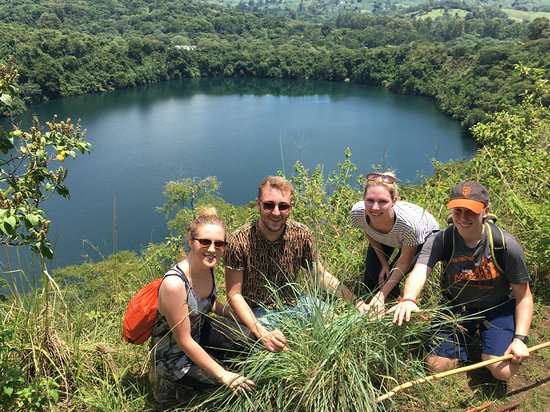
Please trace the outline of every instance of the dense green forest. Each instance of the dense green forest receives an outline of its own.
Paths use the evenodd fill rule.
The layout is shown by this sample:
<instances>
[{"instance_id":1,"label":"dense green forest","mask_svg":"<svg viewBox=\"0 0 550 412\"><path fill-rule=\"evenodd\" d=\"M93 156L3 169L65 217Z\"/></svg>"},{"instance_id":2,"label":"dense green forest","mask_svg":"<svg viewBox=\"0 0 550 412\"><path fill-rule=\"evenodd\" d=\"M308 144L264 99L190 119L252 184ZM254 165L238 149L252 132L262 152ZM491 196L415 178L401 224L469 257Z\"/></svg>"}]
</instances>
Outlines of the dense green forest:
<instances>
[{"instance_id":1,"label":"dense green forest","mask_svg":"<svg viewBox=\"0 0 550 412\"><path fill-rule=\"evenodd\" d=\"M381 85L399 93L433 96L440 108L470 126L483 119L486 115L518 103L524 90L530 87L529 81L514 74L514 65L519 64L546 69L550 67L550 20L541 17L528 23L512 20L493 8L479 8L463 17L443 16L437 18L417 19L407 16L384 16L344 13L320 23L293 18L229 9L196 1L75 1L66 3L43 0L33 2L20 0L0 5L0 55L5 60L13 57L19 70L22 95L25 103L77 94L100 92L181 77L216 76L248 76L293 79L351 80L363 83Z\"/></svg>"},{"instance_id":2,"label":"dense green forest","mask_svg":"<svg viewBox=\"0 0 550 412\"><path fill-rule=\"evenodd\" d=\"M401 187L402 198L427 207L444 225L448 190L459 180L475 178L491 189L491 207L501 226L513 233L524 246L537 304L530 339L536 343L549 340L550 264L550 155L550 20L538 15L526 22L509 17L496 3L521 11L544 12L541 1L401 1L405 10L390 10L397 2L363 0L364 10L311 11L311 5L331 2L292 2L304 8L285 8L290 2L99 0L94 1L12 0L0 4L0 110L7 114L23 110L24 104L71 95L101 92L171 79L205 76L248 76L287 79L347 80L386 87L398 93L428 95L446 112L463 122L480 147L471 161L435 165L435 173L419 185ZM120 337L120 321L131 294L171 266L192 213L188 193L199 194L193 205L215 204L231 231L255 215L253 207L228 204L216 194L215 185L189 177L166 186L166 203L172 235L165 243L147 246L141 253L121 252L101 261L63 268L50 275L44 258L49 256L48 219L39 206L49 192L68 197L64 160L91 149L78 125L55 119L44 126L35 121L31 129L0 130L1 169L0 182L0 240L4 245L29 244L42 256L42 287L0 300L0 411L76 410L115 411L155 410L147 384L148 348L123 344ZM259 384L253 395L238 398L223 389L208 397L192 400L185 410L275 411L280 410L315 411L462 410L478 404L504 408L511 397L526 411L543 411L550 403L545 377L550 366L547 354L533 356L502 398L485 382L476 386L468 375L424 386L416 386L386 402L377 404L374 399L399 383L428 374L422 367L423 343L430 337L431 325L420 317L407 328L397 328L387 319L358 318L353 308L324 296L333 316L316 318L309 328L289 324L285 330L292 350L275 355L251 346L251 360L235 364ZM348 210L361 195L350 149L336 170L326 176L320 166L308 171L299 163L290 177L296 188L293 216L313 229L325 266L362 295L359 281L366 245L362 234L350 225ZM438 312L439 285L434 275L421 299L428 315ZM217 272L217 282L224 295L222 272ZM437 12L458 8L464 12Z\"/></svg>"},{"instance_id":3,"label":"dense green forest","mask_svg":"<svg viewBox=\"0 0 550 412\"><path fill-rule=\"evenodd\" d=\"M451 12L455 10L464 10L471 11L480 7L491 7L496 9L532 12L550 12L550 5L543 0L432 0L428 1L424 0L296 0L209 0L213 4L229 5L244 10L260 10L264 12L284 12L309 17L325 17L348 11L379 14L388 14L392 15L409 13L417 15L434 10L442 9Z\"/></svg>"}]
</instances>

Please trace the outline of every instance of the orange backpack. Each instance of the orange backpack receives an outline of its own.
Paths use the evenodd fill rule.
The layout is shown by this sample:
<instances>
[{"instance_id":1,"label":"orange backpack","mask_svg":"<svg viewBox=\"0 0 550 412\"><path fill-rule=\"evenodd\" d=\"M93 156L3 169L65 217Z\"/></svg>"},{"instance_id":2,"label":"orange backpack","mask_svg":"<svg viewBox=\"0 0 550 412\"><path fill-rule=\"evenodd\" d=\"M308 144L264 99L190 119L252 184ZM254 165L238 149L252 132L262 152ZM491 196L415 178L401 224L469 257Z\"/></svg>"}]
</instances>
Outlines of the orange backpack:
<instances>
[{"instance_id":1,"label":"orange backpack","mask_svg":"<svg viewBox=\"0 0 550 412\"><path fill-rule=\"evenodd\" d=\"M164 276L153 281L147 284L134 295L129 302L123 320L123 330L122 335L123 339L130 343L137 344L142 344L148 340L152 333L156 320L158 305L158 292L163 279L167 276L176 275L176 273L169 273ZM181 277L184 273L176 265L175 272Z\"/></svg>"}]
</instances>

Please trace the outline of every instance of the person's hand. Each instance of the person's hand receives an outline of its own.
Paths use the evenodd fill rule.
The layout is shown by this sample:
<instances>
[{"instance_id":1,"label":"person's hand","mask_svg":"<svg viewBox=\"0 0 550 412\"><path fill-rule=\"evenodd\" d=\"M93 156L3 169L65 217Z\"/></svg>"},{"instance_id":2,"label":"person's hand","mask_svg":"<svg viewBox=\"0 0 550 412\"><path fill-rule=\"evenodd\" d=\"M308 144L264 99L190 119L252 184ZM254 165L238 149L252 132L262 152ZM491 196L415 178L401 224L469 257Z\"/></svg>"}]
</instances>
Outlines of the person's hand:
<instances>
[{"instance_id":1,"label":"person's hand","mask_svg":"<svg viewBox=\"0 0 550 412\"><path fill-rule=\"evenodd\" d=\"M288 343L286 338L282 332L278 329L270 331L266 331L261 335L260 340L264 347L268 350L272 352L279 352L284 350L288 350Z\"/></svg>"},{"instance_id":2,"label":"person's hand","mask_svg":"<svg viewBox=\"0 0 550 412\"><path fill-rule=\"evenodd\" d=\"M370 310L373 311L375 316L379 319L383 317L385 313L385 298L382 292L378 292L371 300L369 303Z\"/></svg>"},{"instance_id":3,"label":"person's hand","mask_svg":"<svg viewBox=\"0 0 550 412\"><path fill-rule=\"evenodd\" d=\"M229 389L236 394L240 394L251 390L255 387L255 383L251 380L242 375L228 371L225 371L220 378L221 383Z\"/></svg>"},{"instance_id":4,"label":"person's hand","mask_svg":"<svg viewBox=\"0 0 550 412\"><path fill-rule=\"evenodd\" d=\"M363 315L368 313L371 309L369 305L365 303L362 299L360 299L355 302L354 306L359 313Z\"/></svg>"},{"instance_id":5,"label":"person's hand","mask_svg":"<svg viewBox=\"0 0 550 412\"><path fill-rule=\"evenodd\" d=\"M408 322L410 321L411 313L413 312L417 312L420 310L416 304L416 303L411 300L405 300L396 305L389 309L388 313L394 313L393 322L399 326L403 325L403 321Z\"/></svg>"},{"instance_id":6,"label":"person's hand","mask_svg":"<svg viewBox=\"0 0 550 412\"><path fill-rule=\"evenodd\" d=\"M525 343L517 339L513 339L511 343L508 347L504 354L505 355L510 354L514 355L511 360L514 363L520 364L524 360L529 357L529 351Z\"/></svg>"},{"instance_id":7,"label":"person's hand","mask_svg":"<svg viewBox=\"0 0 550 412\"><path fill-rule=\"evenodd\" d=\"M384 285L387 279L390 275L390 269L388 265L386 264L384 265L383 263L381 271L379 273L378 280L378 284L379 288L382 288Z\"/></svg>"}]
</instances>

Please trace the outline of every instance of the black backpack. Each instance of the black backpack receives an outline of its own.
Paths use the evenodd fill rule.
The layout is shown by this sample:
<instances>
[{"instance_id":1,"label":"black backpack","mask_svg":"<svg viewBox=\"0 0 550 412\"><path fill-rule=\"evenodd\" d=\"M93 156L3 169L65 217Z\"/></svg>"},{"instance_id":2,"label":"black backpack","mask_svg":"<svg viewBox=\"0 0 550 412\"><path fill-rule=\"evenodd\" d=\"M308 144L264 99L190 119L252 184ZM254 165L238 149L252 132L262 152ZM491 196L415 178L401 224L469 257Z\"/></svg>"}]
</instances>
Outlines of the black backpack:
<instances>
[{"instance_id":1,"label":"black backpack","mask_svg":"<svg viewBox=\"0 0 550 412\"><path fill-rule=\"evenodd\" d=\"M487 233L492 260L496 268L500 273L504 273L504 253L506 250L506 244L504 234L500 228L496 224L496 216L489 214L484 223L484 229ZM455 228L449 215L446 222L450 225L444 230L443 236L444 254L444 261L449 262L454 253L454 234Z\"/></svg>"}]
</instances>

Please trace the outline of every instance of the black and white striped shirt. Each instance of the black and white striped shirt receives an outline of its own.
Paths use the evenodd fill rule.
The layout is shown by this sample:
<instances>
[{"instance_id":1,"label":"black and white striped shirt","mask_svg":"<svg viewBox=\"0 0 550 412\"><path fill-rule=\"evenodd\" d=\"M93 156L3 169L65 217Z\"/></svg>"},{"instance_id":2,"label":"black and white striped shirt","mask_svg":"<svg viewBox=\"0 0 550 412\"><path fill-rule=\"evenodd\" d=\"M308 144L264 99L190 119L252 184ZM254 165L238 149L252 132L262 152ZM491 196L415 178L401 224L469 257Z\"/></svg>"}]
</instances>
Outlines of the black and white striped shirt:
<instances>
[{"instance_id":1,"label":"black and white striped shirt","mask_svg":"<svg viewBox=\"0 0 550 412\"><path fill-rule=\"evenodd\" d=\"M439 225L435 219L426 209L411 203L404 201L398 201L392 206L395 214L395 222L390 232L386 233L382 233L377 231L368 224L366 218L364 201L362 200L352 206L351 215L352 225L363 230L373 239L382 244L397 248L405 246L417 246L423 244L428 236L434 231L439 229Z\"/></svg>"}]
</instances>

